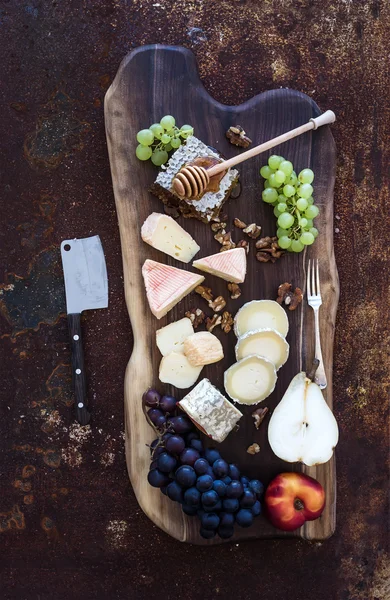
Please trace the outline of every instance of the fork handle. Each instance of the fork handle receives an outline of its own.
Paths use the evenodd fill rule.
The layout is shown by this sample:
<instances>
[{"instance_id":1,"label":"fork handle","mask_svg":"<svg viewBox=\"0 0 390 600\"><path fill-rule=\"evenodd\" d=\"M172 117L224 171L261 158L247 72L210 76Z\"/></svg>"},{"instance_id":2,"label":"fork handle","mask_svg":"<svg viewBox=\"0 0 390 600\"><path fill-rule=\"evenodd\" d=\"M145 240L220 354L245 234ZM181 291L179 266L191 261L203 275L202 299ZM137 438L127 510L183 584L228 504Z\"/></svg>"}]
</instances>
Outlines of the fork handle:
<instances>
[{"instance_id":1,"label":"fork handle","mask_svg":"<svg viewBox=\"0 0 390 600\"><path fill-rule=\"evenodd\" d=\"M327 388L327 381L325 373L320 340L319 315L319 308L315 309L314 308L315 331L315 356L320 362L317 370L315 376L315 383L322 389Z\"/></svg>"}]
</instances>

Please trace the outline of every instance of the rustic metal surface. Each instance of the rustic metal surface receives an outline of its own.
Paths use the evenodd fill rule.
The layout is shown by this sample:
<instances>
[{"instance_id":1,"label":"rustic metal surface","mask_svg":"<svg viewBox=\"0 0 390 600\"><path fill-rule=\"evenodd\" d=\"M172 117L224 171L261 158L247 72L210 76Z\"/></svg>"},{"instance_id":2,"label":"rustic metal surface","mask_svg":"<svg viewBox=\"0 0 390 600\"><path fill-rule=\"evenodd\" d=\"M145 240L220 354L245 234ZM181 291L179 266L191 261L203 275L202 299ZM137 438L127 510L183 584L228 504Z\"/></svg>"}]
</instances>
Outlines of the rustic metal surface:
<instances>
[{"instance_id":1,"label":"rustic metal surface","mask_svg":"<svg viewBox=\"0 0 390 600\"><path fill-rule=\"evenodd\" d=\"M220 598L386 600L390 597L388 483L389 324L388 319L389 227L388 151L384 132L389 130L388 93L388 50L390 7L386 1L353 2L348 0L221 1L148 0L97 2L71 0L67 2L4 2L0 11L0 38L3 51L0 124L1 193L0 262L0 372L1 376L0 501L1 595L7 599L35 599ZM290 86L312 95L322 108L332 108L339 118L333 129L339 153L335 203L335 246L341 284L341 294L336 335L334 403L341 430L338 452L338 526L335 536L321 545L297 541L261 541L211 548L182 546L155 528L139 510L126 476L123 446L123 373L132 347L122 290L121 254L105 143L102 100L122 57L134 46L154 42L182 44L195 51L206 88L219 101L237 104L259 92L279 86ZM72 421L69 355L59 244L67 236L83 237L98 233L103 240L110 282L110 308L89 313L84 321L90 396L94 411L94 426L84 431Z\"/></svg>"}]
</instances>

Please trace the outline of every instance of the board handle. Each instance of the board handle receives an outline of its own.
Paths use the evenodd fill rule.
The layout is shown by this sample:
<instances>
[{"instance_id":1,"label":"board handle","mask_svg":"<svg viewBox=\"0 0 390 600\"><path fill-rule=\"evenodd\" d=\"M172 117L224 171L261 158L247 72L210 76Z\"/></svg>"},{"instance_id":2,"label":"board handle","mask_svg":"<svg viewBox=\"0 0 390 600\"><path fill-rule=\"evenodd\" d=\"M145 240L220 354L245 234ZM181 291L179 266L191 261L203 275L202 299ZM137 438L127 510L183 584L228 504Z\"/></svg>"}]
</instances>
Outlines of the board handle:
<instances>
[{"instance_id":1,"label":"board handle","mask_svg":"<svg viewBox=\"0 0 390 600\"><path fill-rule=\"evenodd\" d=\"M315 130L319 127L328 124L334 123L336 120L336 116L334 112L330 110L327 110L326 112L319 116L315 118L310 119L314 126L313 129Z\"/></svg>"},{"instance_id":2,"label":"board handle","mask_svg":"<svg viewBox=\"0 0 390 600\"><path fill-rule=\"evenodd\" d=\"M68 314L68 322L71 345L71 359L73 384L75 399L75 412L77 421L81 425L87 425L92 417L86 407L87 400L86 391L86 383L83 348L81 330L81 313L75 313L73 314Z\"/></svg>"}]
</instances>

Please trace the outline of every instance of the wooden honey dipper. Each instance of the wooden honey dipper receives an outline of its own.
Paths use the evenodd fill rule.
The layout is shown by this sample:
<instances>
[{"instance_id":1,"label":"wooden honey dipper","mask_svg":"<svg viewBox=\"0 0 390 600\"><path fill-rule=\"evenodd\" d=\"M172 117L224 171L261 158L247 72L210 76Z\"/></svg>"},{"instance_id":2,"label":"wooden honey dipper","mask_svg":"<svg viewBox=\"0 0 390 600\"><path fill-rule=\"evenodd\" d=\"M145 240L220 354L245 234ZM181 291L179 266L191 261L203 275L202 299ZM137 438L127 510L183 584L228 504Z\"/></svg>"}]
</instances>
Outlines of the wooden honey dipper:
<instances>
[{"instance_id":1,"label":"wooden honey dipper","mask_svg":"<svg viewBox=\"0 0 390 600\"><path fill-rule=\"evenodd\" d=\"M208 169L197 165L191 165L183 167L174 178L172 182L172 187L175 194L181 198L195 199L205 191L209 183L211 177L228 169L276 146L302 134L313 129L314 130L323 125L333 123L336 119L334 112L329 110L315 118L311 118L307 123L285 133L259 145L241 154L217 164Z\"/></svg>"}]
</instances>

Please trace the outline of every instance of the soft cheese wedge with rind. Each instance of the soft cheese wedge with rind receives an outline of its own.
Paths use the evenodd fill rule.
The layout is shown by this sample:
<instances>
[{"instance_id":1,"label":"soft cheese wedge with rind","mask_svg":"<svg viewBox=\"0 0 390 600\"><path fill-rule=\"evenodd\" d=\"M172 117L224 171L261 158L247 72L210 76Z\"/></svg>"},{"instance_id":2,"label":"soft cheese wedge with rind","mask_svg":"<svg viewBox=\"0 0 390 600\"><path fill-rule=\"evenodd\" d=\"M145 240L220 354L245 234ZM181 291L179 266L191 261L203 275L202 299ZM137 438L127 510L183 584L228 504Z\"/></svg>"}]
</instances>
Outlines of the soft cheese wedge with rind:
<instances>
[{"instance_id":1,"label":"soft cheese wedge with rind","mask_svg":"<svg viewBox=\"0 0 390 600\"><path fill-rule=\"evenodd\" d=\"M215 335L210 332L204 331L206 332L197 332L189 336L185 339L183 344L184 352L190 363L195 366L201 366L215 363L221 360L224 356L222 345L219 339Z\"/></svg>"},{"instance_id":2,"label":"soft cheese wedge with rind","mask_svg":"<svg viewBox=\"0 0 390 600\"><path fill-rule=\"evenodd\" d=\"M199 366L196 367L190 364L187 358L183 353L171 352L171 353L163 357L160 363L159 376L160 381L174 386L179 389L185 389L191 387L197 380L203 367Z\"/></svg>"},{"instance_id":3,"label":"soft cheese wedge with rind","mask_svg":"<svg viewBox=\"0 0 390 600\"><path fill-rule=\"evenodd\" d=\"M249 331L239 338L235 347L236 359L238 360L254 354L264 357L274 364L276 371L287 361L289 354L289 344L279 332L273 329L260 329L253 331Z\"/></svg>"},{"instance_id":4,"label":"soft cheese wedge with rind","mask_svg":"<svg viewBox=\"0 0 390 600\"><path fill-rule=\"evenodd\" d=\"M189 263L195 255L201 249L195 241L171 216L158 213L152 213L144 222L141 229L141 236L144 242L172 257L184 263Z\"/></svg>"},{"instance_id":5,"label":"soft cheese wedge with rind","mask_svg":"<svg viewBox=\"0 0 390 600\"><path fill-rule=\"evenodd\" d=\"M224 381L225 389L229 396L235 401L241 404L252 405L261 402L271 394L275 387L277 377L274 365L268 360L262 357L255 355L249 355L231 366L224 374Z\"/></svg>"},{"instance_id":6,"label":"soft cheese wedge with rind","mask_svg":"<svg viewBox=\"0 0 390 600\"><path fill-rule=\"evenodd\" d=\"M241 283L245 280L247 264L246 257L246 252L244 248L235 248L199 259L193 262L193 267L205 272L215 275L229 282L237 283Z\"/></svg>"},{"instance_id":7,"label":"soft cheese wedge with rind","mask_svg":"<svg viewBox=\"0 0 390 600\"><path fill-rule=\"evenodd\" d=\"M149 259L147 259L142 268L142 273L144 280L149 305L152 313L159 319L165 315L183 298L198 286L204 280L204 276L199 276L194 273L163 264Z\"/></svg>"},{"instance_id":8,"label":"soft cheese wedge with rind","mask_svg":"<svg viewBox=\"0 0 390 600\"><path fill-rule=\"evenodd\" d=\"M173 322L162 328L156 331L156 344L162 355L165 356L173 351L183 353L184 351L184 340L195 333L191 322L189 318L185 317L183 319Z\"/></svg>"},{"instance_id":9,"label":"soft cheese wedge with rind","mask_svg":"<svg viewBox=\"0 0 390 600\"><path fill-rule=\"evenodd\" d=\"M234 330L237 337L239 337L250 331L267 328L276 329L284 338L287 335L289 327L288 319L285 311L276 301L268 300L254 300L243 305L236 315L234 321Z\"/></svg>"}]
</instances>

